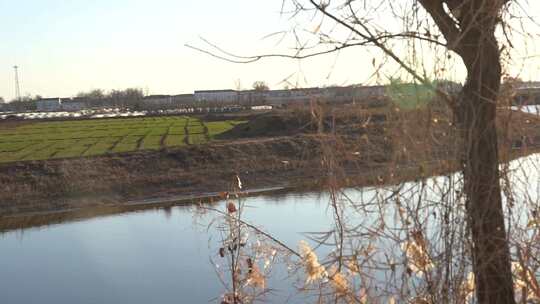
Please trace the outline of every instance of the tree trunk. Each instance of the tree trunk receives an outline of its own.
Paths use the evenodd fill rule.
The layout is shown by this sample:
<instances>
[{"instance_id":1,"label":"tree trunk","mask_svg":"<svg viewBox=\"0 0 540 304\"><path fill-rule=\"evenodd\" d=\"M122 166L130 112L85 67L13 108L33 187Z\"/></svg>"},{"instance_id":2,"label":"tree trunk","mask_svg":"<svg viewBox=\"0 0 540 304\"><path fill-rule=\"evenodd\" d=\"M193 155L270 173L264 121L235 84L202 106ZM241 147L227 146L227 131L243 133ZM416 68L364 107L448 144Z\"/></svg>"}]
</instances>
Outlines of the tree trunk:
<instances>
[{"instance_id":1,"label":"tree trunk","mask_svg":"<svg viewBox=\"0 0 540 304\"><path fill-rule=\"evenodd\" d=\"M461 130L463 151L462 158L464 181L464 189L467 201L468 222L472 235L473 246L472 252L478 302L482 304L515 303L512 279L509 249L506 236L501 193L496 123L497 98L501 80L500 53L493 29L479 26L470 30L463 38L461 56L467 68L468 75L456 113Z\"/></svg>"}]
</instances>

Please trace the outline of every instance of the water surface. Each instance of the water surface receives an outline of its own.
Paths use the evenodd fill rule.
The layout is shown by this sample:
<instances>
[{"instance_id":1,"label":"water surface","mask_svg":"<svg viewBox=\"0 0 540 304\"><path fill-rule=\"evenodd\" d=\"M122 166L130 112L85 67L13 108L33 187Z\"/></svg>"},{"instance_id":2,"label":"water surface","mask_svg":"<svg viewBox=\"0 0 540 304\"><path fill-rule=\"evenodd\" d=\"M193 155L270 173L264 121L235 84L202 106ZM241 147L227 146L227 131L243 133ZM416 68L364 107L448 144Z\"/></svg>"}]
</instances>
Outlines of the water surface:
<instances>
[{"instance_id":1,"label":"water surface","mask_svg":"<svg viewBox=\"0 0 540 304\"><path fill-rule=\"evenodd\" d=\"M216 257L220 239L214 228L208 229L208 225L217 215L196 216L192 206L180 206L167 209L155 209L101 217L0 234L0 292L2 303L29 303L52 304L87 303L220 303L216 300L224 291L209 258ZM328 206L329 194L304 193L273 196L246 197L245 219L261 227L286 244L296 249L299 241L307 239L305 232L324 231L332 228L332 211ZM539 205L540 189L539 164L540 154L514 161L509 167L518 192L529 194L516 199ZM306 298L291 287L293 283L285 271L278 271L267 284L276 291L265 299L268 303L307 303ZM368 201L376 195L384 197L384 193L372 188L346 190L347 196L353 200ZM370 221L370 217L351 214L354 221ZM436 177L427 181L432 187L446 177ZM405 192L418 184L408 183L400 190ZM437 201L437 197L428 193L424 199ZM397 213L388 212L388 223L392 224L392 218ZM223 209L223 201L213 206ZM322 248L317 251L325 254L326 249Z\"/></svg>"},{"instance_id":2,"label":"water surface","mask_svg":"<svg viewBox=\"0 0 540 304\"><path fill-rule=\"evenodd\" d=\"M215 248L219 241L213 230L207 231L207 225L214 216L194 217L191 207L175 207L169 210L151 210L97 218L47 227L8 232L0 236L0 292L3 303L39 303L43 304L84 303L208 303L221 294L223 289L209 260L215 253L209 251L209 247ZM250 221L268 229L277 237L294 247L304 237L301 232L321 230L330 220L326 206L326 196L310 195L288 195L281 197L253 197L249 199L246 216ZM282 303L292 290L288 290L272 298L275 303Z\"/></svg>"}]
</instances>

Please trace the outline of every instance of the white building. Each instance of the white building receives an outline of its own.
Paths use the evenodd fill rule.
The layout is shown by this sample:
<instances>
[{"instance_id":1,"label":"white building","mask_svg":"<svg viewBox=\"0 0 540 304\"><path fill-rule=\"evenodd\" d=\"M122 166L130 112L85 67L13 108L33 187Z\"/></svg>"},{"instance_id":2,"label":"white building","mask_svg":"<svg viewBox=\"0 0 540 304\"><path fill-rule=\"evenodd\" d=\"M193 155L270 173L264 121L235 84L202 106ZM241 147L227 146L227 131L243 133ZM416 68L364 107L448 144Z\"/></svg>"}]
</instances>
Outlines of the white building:
<instances>
[{"instance_id":1,"label":"white building","mask_svg":"<svg viewBox=\"0 0 540 304\"><path fill-rule=\"evenodd\" d=\"M143 97L143 104L146 106L155 107L159 108L160 107L169 106L172 102L172 96L168 95L152 95L148 96Z\"/></svg>"},{"instance_id":2,"label":"white building","mask_svg":"<svg viewBox=\"0 0 540 304\"><path fill-rule=\"evenodd\" d=\"M150 109L172 109L185 107L194 102L194 94L180 94L178 95L153 95L144 97L143 102L144 107Z\"/></svg>"},{"instance_id":3,"label":"white building","mask_svg":"<svg viewBox=\"0 0 540 304\"><path fill-rule=\"evenodd\" d=\"M536 81L529 81L527 82L522 82L517 85L517 89L519 90L532 89L540 89L540 82Z\"/></svg>"},{"instance_id":4,"label":"white building","mask_svg":"<svg viewBox=\"0 0 540 304\"><path fill-rule=\"evenodd\" d=\"M234 90L199 90L194 92L194 96L196 101L201 102L236 102L238 99L238 92Z\"/></svg>"},{"instance_id":5,"label":"white building","mask_svg":"<svg viewBox=\"0 0 540 304\"><path fill-rule=\"evenodd\" d=\"M39 112L47 112L60 111L61 109L61 99L59 98L43 98L41 99L36 101L36 105L38 113Z\"/></svg>"},{"instance_id":6,"label":"white building","mask_svg":"<svg viewBox=\"0 0 540 304\"><path fill-rule=\"evenodd\" d=\"M306 103L316 100L331 102L341 102L366 101L372 98L377 98L384 97L386 93L386 86L351 86L349 87L338 87L316 88L305 88L281 90L274 90L266 91L265 99L268 104L272 104L274 105Z\"/></svg>"},{"instance_id":7,"label":"white building","mask_svg":"<svg viewBox=\"0 0 540 304\"><path fill-rule=\"evenodd\" d=\"M87 108L88 106L84 98L73 98L71 99L62 99L61 102L61 109L64 111L80 111Z\"/></svg>"},{"instance_id":8,"label":"white building","mask_svg":"<svg viewBox=\"0 0 540 304\"><path fill-rule=\"evenodd\" d=\"M523 82L518 85L516 91L515 102L519 105L540 105L540 82Z\"/></svg>"},{"instance_id":9,"label":"white building","mask_svg":"<svg viewBox=\"0 0 540 304\"><path fill-rule=\"evenodd\" d=\"M179 95L175 95L171 96L171 101L174 105L178 106L193 103L195 100L194 94L177 94Z\"/></svg>"}]
</instances>

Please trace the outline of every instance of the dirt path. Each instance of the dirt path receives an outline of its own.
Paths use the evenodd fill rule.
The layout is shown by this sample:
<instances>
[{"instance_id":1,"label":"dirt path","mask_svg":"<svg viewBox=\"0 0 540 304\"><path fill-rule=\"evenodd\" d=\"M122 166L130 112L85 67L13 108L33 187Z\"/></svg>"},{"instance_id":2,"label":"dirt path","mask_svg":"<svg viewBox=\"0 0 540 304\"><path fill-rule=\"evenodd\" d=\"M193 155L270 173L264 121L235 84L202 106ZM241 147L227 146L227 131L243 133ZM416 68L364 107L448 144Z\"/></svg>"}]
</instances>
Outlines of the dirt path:
<instances>
[{"instance_id":1,"label":"dirt path","mask_svg":"<svg viewBox=\"0 0 540 304\"><path fill-rule=\"evenodd\" d=\"M204 121L201 120L201 124L203 127L203 133L207 142L209 142L211 139L209 135L209 131L208 128L204 122Z\"/></svg>"},{"instance_id":2,"label":"dirt path","mask_svg":"<svg viewBox=\"0 0 540 304\"><path fill-rule=\"evenodd\" d=\"M171 128L174 124L174 122L172 122L168 125L166 133L162 136L160 142L160 146L161 148L165 148L166 146L166 140L169 135Z\"/></svg>"},{"instance_id":3,"label":"dirt path","mask_svg":"<svg viewBox=\"0 0 540 304\"><path fill-rule=\"evenodd\" d=\"M146 135L141 136L137 141L137 145L136 150L142 150L144 149L143 144L146 137L151 133L151 129L144 134Z\"/></svg>"},{"instance_id":4,"label":"dirt path","mask_svg":"<svg viewBox=\"0 0 540 304\"><path fill-rule=\"evenodd\" d=\"M112 153L118 144L128 137L133 132L135 132L132 129L131 131L126 134L126 135L119 137L119 139L112 144L109 148L107 152L110 153Z\"/></svg>"},{"instance_id":5,"label":"dirt path","mask_svg":"<svg viewBox=\"0 0 540 304\"><path fill-rule=\"evenodd\" d=\"M188 125L189 127L189 122L190 118L188 117L186 120L184 127L185 136L184 138L184 142L186 145L190 145L189 140L189 130Z\"/></svg>"}]
</instances>

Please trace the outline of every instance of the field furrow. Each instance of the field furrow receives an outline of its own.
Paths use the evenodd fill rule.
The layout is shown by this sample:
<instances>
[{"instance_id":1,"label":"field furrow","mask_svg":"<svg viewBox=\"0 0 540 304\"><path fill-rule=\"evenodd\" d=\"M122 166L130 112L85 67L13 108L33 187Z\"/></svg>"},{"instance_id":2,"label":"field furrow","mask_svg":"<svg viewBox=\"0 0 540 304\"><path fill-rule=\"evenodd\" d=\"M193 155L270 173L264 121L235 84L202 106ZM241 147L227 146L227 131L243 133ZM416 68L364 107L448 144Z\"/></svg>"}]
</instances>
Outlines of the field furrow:
<instances>
[{"instance_id":1,"label":"field furrow","mask_svg":"<svg viewBox=\"0 0 540 304\"><path fill-rule=\"evenodd\" d=\"M206 143L217 135L229 130L236 124L241 122L232 120L205 122L196 117L178 116L170 116L166 117L144 117L51 121L41 121L22 124L16 127L0 130L0 163L27 160L44 160L54 158L62 158L95 156L112 153L122 153L140 150L157 150L167 147L178 147L188 144L193 145Z\"/></svg>"}]
</instances>

